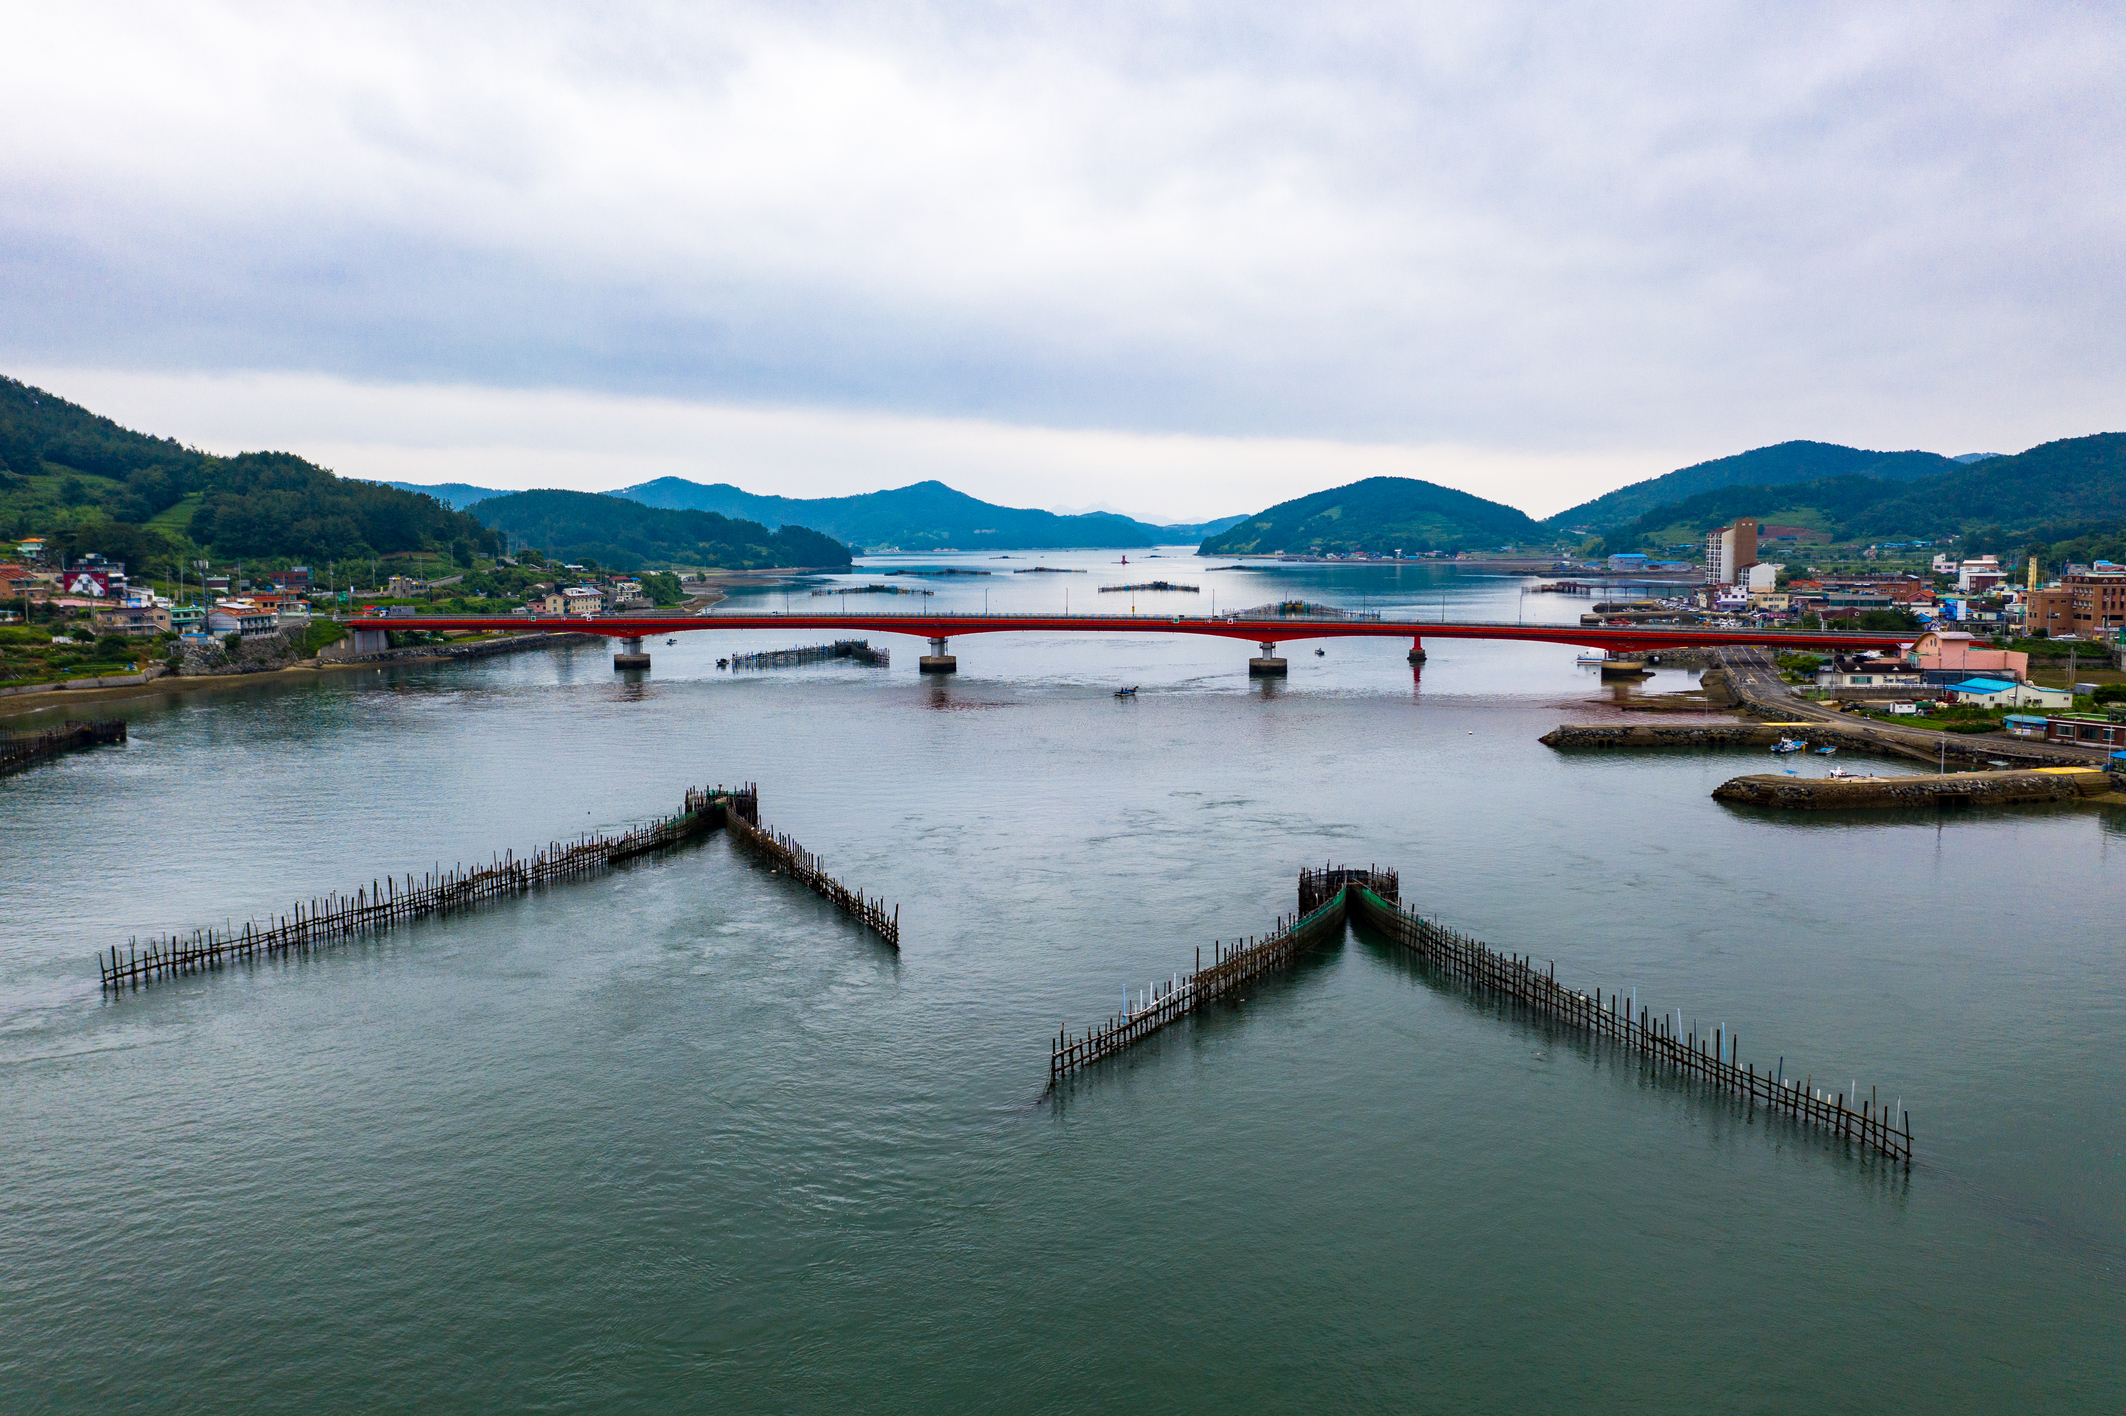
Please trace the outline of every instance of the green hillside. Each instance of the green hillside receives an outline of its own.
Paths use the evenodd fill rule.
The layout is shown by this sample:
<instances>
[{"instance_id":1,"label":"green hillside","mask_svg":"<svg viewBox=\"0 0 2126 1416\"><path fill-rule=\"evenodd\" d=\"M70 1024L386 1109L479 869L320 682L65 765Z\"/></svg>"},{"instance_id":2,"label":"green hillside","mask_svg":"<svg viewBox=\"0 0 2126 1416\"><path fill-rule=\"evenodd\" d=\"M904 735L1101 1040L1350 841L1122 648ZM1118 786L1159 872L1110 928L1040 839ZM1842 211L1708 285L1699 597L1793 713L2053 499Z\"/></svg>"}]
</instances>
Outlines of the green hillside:
<instances>
[{"instance_id":1,"label":"green hillside","mask_svg":"<svg viewBox=\"0 0 2126 1416\"><path fill-rule=\"evenodd\" d=\"M1546 519L1545 525L1562 530L1581 527L1606 532L1645 516L1649 512L1727 487L1763 487L1855 477L1891 482L1906 482L1955 471L1966 464L1928 452L1879 452L1809 441L1790 441L1698 464L1626 486Z\"/></svg>"},{"instance_id":2,"label":"green hillside","mask_svg":"<svg viewBox=\"0 0 2126 1416\"><path fill-rule=\"evenodd\" d=\"M1276 505L1201 543L1200 555L1287 553L1454 551L1510 545L1550 544L1553 535L1518 509L1420 480L1394 477L1376 477Z\"/></svg>"},{"instance_id":3,"label":"green hillside","mask_svg":"<svg viewBox=\"0 0 2126 1416\"><path fill-rule=\"evenodd\" d=\"M478 522L431 499L369 482L345 479L289 453L255 452L225 458L134 431L33 386L0 376L0 525L16 536L42 535L68 554L91 550L138 565L199 549L219 558L283 559L318 563L418 551L454 553L462 560L495 541Z\"/></svg>"},{"instance_id":4,"label":"green hillside","mask_svg":"<svg viewBox=\"0 0 2126 1416\"><path fill-rule=\"evenodd\" d=\"M1950 470L1913 481L1886 481L1863 476L1844 476L1793 484L1725 487L1651 509L1609 537L1611 547L1664 545L1690 540L1739 516L1819 528L1838 541L1964 538L1981 550L2009 550L2079 541L2102 547L2126 536L2126 434L2108 433L2046 443L2022 453L1966 464L1947 460Z\"/></svg>"},{"instance_id":5,"label":"green hillside","mask_svg":"<svg viewBox=\"0 0 2126 1416\"><path fill-rule=\"evenodd\" d=\"M659 567L753 569L770 567L848 569L852 559L848 546L803 526L786 525L772 532L760 523L703 511L663 509L610 495L558 490L542 490L501 495L477 502L471 510L487 527L563 561L594 561L602 567L631 571Z\"/></svg>"}]
</instances>

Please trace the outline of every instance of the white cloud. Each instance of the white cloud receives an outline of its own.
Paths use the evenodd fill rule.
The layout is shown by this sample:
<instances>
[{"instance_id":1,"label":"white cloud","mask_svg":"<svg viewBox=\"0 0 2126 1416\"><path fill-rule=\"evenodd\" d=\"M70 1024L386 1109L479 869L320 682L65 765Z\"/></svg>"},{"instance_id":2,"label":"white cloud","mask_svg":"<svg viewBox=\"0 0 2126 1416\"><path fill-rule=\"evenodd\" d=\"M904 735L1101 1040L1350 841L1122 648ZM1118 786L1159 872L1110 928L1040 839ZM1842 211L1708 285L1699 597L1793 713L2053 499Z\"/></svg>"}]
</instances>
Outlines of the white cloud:
<instances>
[{"instance_id":1,"label":"white cloud","mask_svg":"<svg viewBox=\"0 0 2126 1416\"><path fill-rule=\"evenodd\" d=\"M0 358L10 368L308 372L379 386L568 390L842 418L1021 427L1024 447L1068 429L1204 439L1264 438L1340 447L1459 448L1508 486L1551 458L1623 465L1650 448L1714 454L1794 436L1960 452L2118 426L2121 379L2121 30L2104 8L2049 5L1473 6L1449 3L1019 7L971 4L160 4L82 0L15 9L0 57ZM1141 502L1084 487L1042 500ZM342 448L399 446L381 427Z\"/></svg>"}]
</instances>

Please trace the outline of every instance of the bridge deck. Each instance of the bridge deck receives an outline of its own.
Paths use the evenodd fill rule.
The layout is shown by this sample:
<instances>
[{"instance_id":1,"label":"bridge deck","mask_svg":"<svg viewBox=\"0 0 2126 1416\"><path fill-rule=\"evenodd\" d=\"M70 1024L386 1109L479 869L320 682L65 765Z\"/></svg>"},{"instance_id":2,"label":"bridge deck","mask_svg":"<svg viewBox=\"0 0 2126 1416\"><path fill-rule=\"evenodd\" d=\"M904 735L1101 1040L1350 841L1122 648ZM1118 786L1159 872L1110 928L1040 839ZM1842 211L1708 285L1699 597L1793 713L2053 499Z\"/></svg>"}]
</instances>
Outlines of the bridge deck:
<instances>
[{"instance_id":1,"label":"bridge deck","mask_svg":"<svg viewBox=\"0 0 2126 1416\"><path fill-rule=\"evenodd\" d=\"M649 637L707 630L816 629L900 634L926 639L1004 632L1099 635L1144 633L1209 635L1260 644L1347 637L1545 642L1633 652L1685 646L1762 645L1801 649L1881 649L1914 640L1918 632L1889 633L1840 630L1771 630L1758 628L1603 626L1394 619L1247 619L1231 616L1071 615L994 614L990 615L772 612L692 615L534 616L362 616L346 623L360 629L595 633L616 638Z\"/></svg>"}]
</instances>

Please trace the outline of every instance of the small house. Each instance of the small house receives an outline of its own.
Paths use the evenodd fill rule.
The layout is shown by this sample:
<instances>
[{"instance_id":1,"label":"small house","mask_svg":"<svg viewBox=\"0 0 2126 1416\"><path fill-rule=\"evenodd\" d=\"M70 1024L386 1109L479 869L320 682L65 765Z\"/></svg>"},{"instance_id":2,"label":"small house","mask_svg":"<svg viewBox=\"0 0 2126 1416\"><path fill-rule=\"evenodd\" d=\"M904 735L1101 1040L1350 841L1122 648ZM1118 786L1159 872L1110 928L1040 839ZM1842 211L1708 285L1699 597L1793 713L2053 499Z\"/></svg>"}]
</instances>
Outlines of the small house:
<instances>
[{"instance_id":1,"label":"small house","mask_svg":"<svg viewBox=\"0 0 2126 1416\"><path fill-rule=\"evenodd\" d=\"M2066 708L2072 706L2073 696L2070 691L1999 679L1973 678L1948 686L1954 702L1990 707L2015 707Z\"/></svg>"},{"instance_id":2,"label":"small house","mask_svg":"<svg viewBox=\"0 0 2126 1416\"><path fill-rule=\"evenodd\" d=\"M2089 714L2067 714L2048 717L2046 740L2055 743L2069 743L2087 747L2111 747L2116 752L2126 748L2126 722Z\"/></svg>"}]
</instances>

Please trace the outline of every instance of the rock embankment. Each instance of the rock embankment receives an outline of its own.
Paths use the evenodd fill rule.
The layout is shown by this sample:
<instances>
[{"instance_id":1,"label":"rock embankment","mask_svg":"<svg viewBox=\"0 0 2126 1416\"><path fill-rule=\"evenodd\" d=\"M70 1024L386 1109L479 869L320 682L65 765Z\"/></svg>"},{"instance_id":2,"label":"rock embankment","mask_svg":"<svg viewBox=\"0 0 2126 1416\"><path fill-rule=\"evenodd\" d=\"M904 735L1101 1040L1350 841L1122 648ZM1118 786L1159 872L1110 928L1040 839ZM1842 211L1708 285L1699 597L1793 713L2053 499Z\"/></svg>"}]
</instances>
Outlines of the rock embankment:
<instances>
[{"instance_id":1,"label":"rock embankment","mask_svg":"<svg viewBox=\"0 0 2126 1416\"><path fill-rule=\"evenodd\" d=\"M2055 767L2035 769L1887 777L1809 778L1770 774L1741 776L1724 783L1711 794L1715 800L1755 806L1805 810L1869 809L1927 806L1997 804L2069 800L2103 794L2113 786L2108 773L2097 769Z\"/></svg>"},{"instance_id":2,"label":"rock embankment","mask_svg":"<svg viewBox=\"0 0 2126 1416\"><path fill-rule=\"evenodd\" d=\"M1741 746L1771 746L1790 733L1793 728L1753 723L1690 724L1686 725L1616 724L1567 724L1538 739L1544 745L1558 749Z\"/></svg>"},{"instance_id":3,"label":"rock embankment","mask_svg":"<svg viewBox=\"0 0 2126 1416\"><path fill-rule=\"evenodd\" d=\"M185 644L177 672L186 677L208 677L267 672L293 666L298 656L284 632L275 632L242 638L233 652L221 640Z\"/></svg>"}]
</instances>

